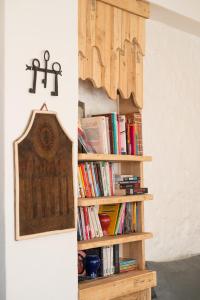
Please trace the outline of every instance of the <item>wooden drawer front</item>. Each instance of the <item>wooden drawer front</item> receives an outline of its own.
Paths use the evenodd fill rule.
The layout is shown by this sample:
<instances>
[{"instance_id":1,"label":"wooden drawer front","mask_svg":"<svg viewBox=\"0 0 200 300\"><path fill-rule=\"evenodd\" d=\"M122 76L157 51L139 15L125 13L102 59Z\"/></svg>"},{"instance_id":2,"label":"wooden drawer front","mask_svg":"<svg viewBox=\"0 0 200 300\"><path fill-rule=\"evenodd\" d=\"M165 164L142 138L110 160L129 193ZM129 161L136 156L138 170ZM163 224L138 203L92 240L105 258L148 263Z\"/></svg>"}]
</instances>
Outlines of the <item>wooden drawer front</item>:
<instances>
[{"instance_id":1,"label":"wooden drawer front","mask_svg":"<svg viewBox=\"0 0 200 300\"><path fill-rule=\"evenodd\" d=\"M156 285L156 273L154 272L148 272L143 274L135 276L124 278L123 277L117 280L112 280L112 277L105 282L103 282L103 279L99 280L98 284L94 286L92 286L88 285L88 286L79 290L79 300L109 300L114 299L118 297L126 296L142 290L148 289ZM102 285L100 283L102 281ZM133 300L135 300L134 297Z\"/></svg>"},{"instance_id":2,"label":"wooden drawer front","mask_svg":"<svg viewBox=\"0 0 200 300\"><path fill-rule=\"evenodd\" d=\"M115 300L151 300L151 289L147 289L143 291L142 291L132 294L125 296L123 296L118 298L112 299Z\"/></svg>"}]
</instances>

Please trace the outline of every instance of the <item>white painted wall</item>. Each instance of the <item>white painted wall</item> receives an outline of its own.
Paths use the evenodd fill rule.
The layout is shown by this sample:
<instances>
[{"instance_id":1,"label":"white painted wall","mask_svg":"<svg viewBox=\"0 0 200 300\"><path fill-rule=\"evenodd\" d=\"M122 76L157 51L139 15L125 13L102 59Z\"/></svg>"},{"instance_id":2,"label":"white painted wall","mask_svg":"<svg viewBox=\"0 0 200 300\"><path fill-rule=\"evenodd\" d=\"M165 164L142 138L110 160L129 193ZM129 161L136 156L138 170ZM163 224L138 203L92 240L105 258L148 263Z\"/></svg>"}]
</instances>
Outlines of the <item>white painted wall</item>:
<instances>
[{"instance_id":1,"label":"white painted wall","mask_svg":"<svg viewBox=\"0 0 200 300\"><path fill-rule=\"evenodd\" d=\"M1 172L0 181L0 196L1 194L0 201L0 299L4 300L5 298L5 240L4 207L4 1L2 0L0 2L0 136L1 140L0 147L0 174Z\"/></svg>"},{"instance_id":2,"label":"white painted wall","mask_svg":"<svg viewBox=\"0 0 200 300\"><path fill-rule=\"evenodd\" d=\"M6 239L6 283L7 295L6 300L56 300L73 300L77 299L76 238L76 232L54 235L25 241L15 242L14 237L14 196L13 151L13 141L21 135L27 123L32 109L39 109L44 101L47 103L49 110L55 110L67 132L75 141L75 162L76 155L77 91L78 93L77 76L77 1L21 0L6 0L5 23L5 95L4 99L5 111L4 117L5 133L4 143L5 147L5 195L4 199L5 207ZM37 94L31 94L27 92L32 83L32 73L24 70L26 63L30 63L32 58L37 57L42 59L44 49L49 49L51 56L51 62L58 60L62 64L63 76L59 80L59 97L51 97L50 92L53 87L53 80L48 80L48 89L44 89L41 83L42 76L38 76ZM1 167L1 178L3 173Z\"/></svg>"},{"instance_id":3,"label":"white painted wall","mask_svg":"<svg viewBox=\"0 0 200 300\"><path fill-rule=\"evenodd\" d=\"M170 0L150 0L149 2L153 3L172 11L189 18L193 19L197 21L200 21L200 1L196 0Z\"/></svg>"},{"instance_id":4,"label":"white painted wall","mask_svg":"<svg viewBox=\"0 0 200 300\"><path fill-rule=\"evenodd\" d=\"M145 164L145 184L154 195L155 200L145 204L145 230L154 232L154 238L146 243L146 257L150 260L162 261L190 255L200 253L200 242L199 238L200 226L200 204L199 200L200 188L199 166L200 162L200 137L199 133L200 123L200 62L199 58L200 48L200 40L193 31L191 35L179 29L179 21L175 27L171 24L167 25L154 20L147 20L147 33L146 54L144 68L144 94L143 127L144 148L145 153L153 156L153 162ZM114 110L113 104L108 106L105 93L100 90L93 91L87 83L80 82L79 97L82 101L86 100L86 108L89 113L99 112L102 104L101 111ZM152 11L154 17L156 12Z\"/></svg>"}]
</instances>

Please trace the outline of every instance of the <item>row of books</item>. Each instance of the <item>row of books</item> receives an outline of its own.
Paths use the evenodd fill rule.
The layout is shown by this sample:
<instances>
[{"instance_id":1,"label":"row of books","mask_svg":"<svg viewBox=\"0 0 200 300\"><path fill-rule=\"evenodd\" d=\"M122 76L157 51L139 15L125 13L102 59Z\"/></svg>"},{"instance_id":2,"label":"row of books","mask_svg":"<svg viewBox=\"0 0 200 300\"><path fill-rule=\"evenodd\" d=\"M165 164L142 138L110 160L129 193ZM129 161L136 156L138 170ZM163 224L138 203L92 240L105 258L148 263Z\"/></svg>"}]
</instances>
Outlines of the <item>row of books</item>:
<instances>
[{"instance_id":1,"label":"row of books","mask_svg":"<svg viewBox=\"0 0 200 300\"><path fill-rule=\"evenodd\" d=\"M131 203L127 202L127 203L108 205L100 205L99 208L99 214L105 214L109 216L110 220L110 224L107 231L108 235L118 235L132 233L137 231L138 227L138 204L134 202L135 203Z\"/></svg>"},{"instance_id":2,"label":"row of books","mask_svg":"<svg viewBox=\"0 0 200 300\"><path fill-rule=\"evenodd\" d=\"M109 162L102 161L100 162L83 162L78 164L78 171L77 169L78 177L78 198L86 198L108 196L114 196L134 195L148 193L148 189L140 186L141 182L140 181L140 177L132 175L121 175L115 174L114 169L114 164Z\"/></svg>"},{"instance_id":3,"label":"row of books","mask_svg":"<svg viewBox=\"0 0 200 300\"><path fill-rule=\"evenodd\" d=\"M77 233L79 241L92 239L102 237L104 234L109 235L118 235L132 233L137 231L138 223L138 203L121 203L123 204L104 205L100 205L98 210L98 206L80 207L78 209L78 223L77 225L78 229ZM102 214L108 216L109 220L109 225L106 229L103 234L102 225L99 217Z\"/></svg>"},{"instance_id":4,"label":"row of books","mask_svg":"<svg viewBox=\"0 0 200 300\"><path fill-rule=\"evenodd\" d=\"M78 211L77 226L78 230L77 231L77 235L78 241L85 240L89 240L95 238L102 237L103 235L103 233L98 214L98 207L96 206L91 206L89 207L78 207Z\"/></svg>"},{"instance_id":5,"label":"row of books","mask_svg":"<svg viewBox=\"0 0 200 300\"><path fill-rule=\"evenodd\" d=\"M123 273L129 271L131 271L137 269L137 261L133 258L120 258L120 256L119 245L116 245L112 246L107 246L78 252L78 262L79 268L78 270L79 280L85 280L90 279L88 275L84 266L85 266L85 260L87 259L87 255L97 255L100 259L100 266L98 270L97 271L97 277L106 277L115 274Z\"/></svg>"},{"instance_id":6,"label":"row of books","mask_svg":"<svg viewBox=\"0 0 200 300\"><path fill-rule=\"evenodd\" d=\"M97 115L81 119L81 124L82 132L79 128L79 141L82 145L85 152L94 152L104 154L122 154L139 155L143 155L142 134L142 120L141 113L137 112L129 114L123 115L118 114L115 112L107 114Z\"/></svg>"},{"instance_id":7,"label":"row of books","mask_svg":"<svg viewBox=\"0 0 200 300\"><path fill-rule=\"evenodd\" d=\"M107 196L111 196L115 195L114 174L114 168L112 163L108 162L100 161L102 162L91 162L79 163L77 172L78 174L78 196L83 198L88 197L86 198L94 197Z\"/></svg>"}]
</instances>

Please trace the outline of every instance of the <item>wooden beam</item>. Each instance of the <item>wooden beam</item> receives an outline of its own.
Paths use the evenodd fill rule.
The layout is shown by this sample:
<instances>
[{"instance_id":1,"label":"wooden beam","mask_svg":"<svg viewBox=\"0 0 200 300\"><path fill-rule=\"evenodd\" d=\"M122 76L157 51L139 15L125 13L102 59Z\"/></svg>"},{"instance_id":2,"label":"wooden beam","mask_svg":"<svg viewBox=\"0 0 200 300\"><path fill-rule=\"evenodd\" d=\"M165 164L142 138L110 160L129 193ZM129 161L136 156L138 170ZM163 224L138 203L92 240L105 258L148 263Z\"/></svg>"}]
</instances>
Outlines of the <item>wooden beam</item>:
<instances>
[{"instance_id":1,"label":"wooden beam","mask_svg":"<svg viewBox=\"0 0 200 300\"><path fill-rule=\"evenodd\" d=\"M96 0L116 7L129 12L133 14L138 15L145 18L149 18L150 14L150 6L148 2L147 1L139 0Z\"/></svg>"}]
</instances>

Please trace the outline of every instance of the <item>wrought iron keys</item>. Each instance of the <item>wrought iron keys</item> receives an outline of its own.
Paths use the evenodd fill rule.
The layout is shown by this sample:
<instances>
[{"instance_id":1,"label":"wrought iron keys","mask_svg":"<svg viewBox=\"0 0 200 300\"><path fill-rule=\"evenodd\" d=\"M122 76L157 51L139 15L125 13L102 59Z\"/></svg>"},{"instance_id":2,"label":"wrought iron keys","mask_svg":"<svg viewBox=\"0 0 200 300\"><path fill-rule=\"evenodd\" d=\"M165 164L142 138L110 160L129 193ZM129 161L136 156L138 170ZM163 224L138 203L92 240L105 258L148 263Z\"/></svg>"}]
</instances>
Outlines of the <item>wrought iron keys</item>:
<instances>
[{"instance_id":1,"label":"wrought iron keys","mask_svg":"<svg viewBox=\"0 0 200 300\"><path fill-rule=\"evenodd\" d=\"M51 95L54 96L58 96L58 77L59 73L61 76L61 66L58 62L54 62L52 65L52 69L55 73L55 90L51 92ZM57 68L58 66L58 70L56 70Z\"/></svg>"},{"instance_id":2,"label":"wrought iron keys","mask_svg":"<svg viewBox=\"0 0 200 300\"><path fill-rule=\"evenodd\" d=\"M35 93L36 92L36 88L37 74L38 68L40 67L40 63L38 59L33 59L32 64L32 70L34 71L33 80L33 87L29 89L30 94L31 93Z\"/></svg>"},{"instance_id":3,"label":"wrought iron keys","mask_svg":"<svg viewBox=\"0 0 200 300\"><path fill-rule=\"evenodd\" d=\"M43 85L44 83L44 88L48 87L47 86L47 74L49 73L54 74L55 78L55 90L51 92L51 95L54 96L58 96L58 75L62 76L62 73L61 66L58 62L54 62L52 65L52 69L48 69L48 62L50 59L50 54L48 50L47 49L44 53L44 55L45 67L43 68L40 67L40 62L37 58L33 59L32 64L31 66L26 65L26 70L31 70L34 72L33 77L33 87L29 89L29 92L32 93L36 93L37 74L37 72L42 72L44 73L44 77L42 80Z\"/></svg>"},{"instance_id":4,"label":"wrought iron keys","mask_svg":"<svg viewBox=\"0 0 200 300\"><path fill-rule=\"evenodd\" d=\"M48 66L48 62L50 59L50 55L48 50L47 49L44 53L45 67L45 72L44 70L45 76L44 74L44 79L42 79L42 83L44 84L44 88L46 88L47 84L47 74Z\"/></svg>"}]
</instances>

